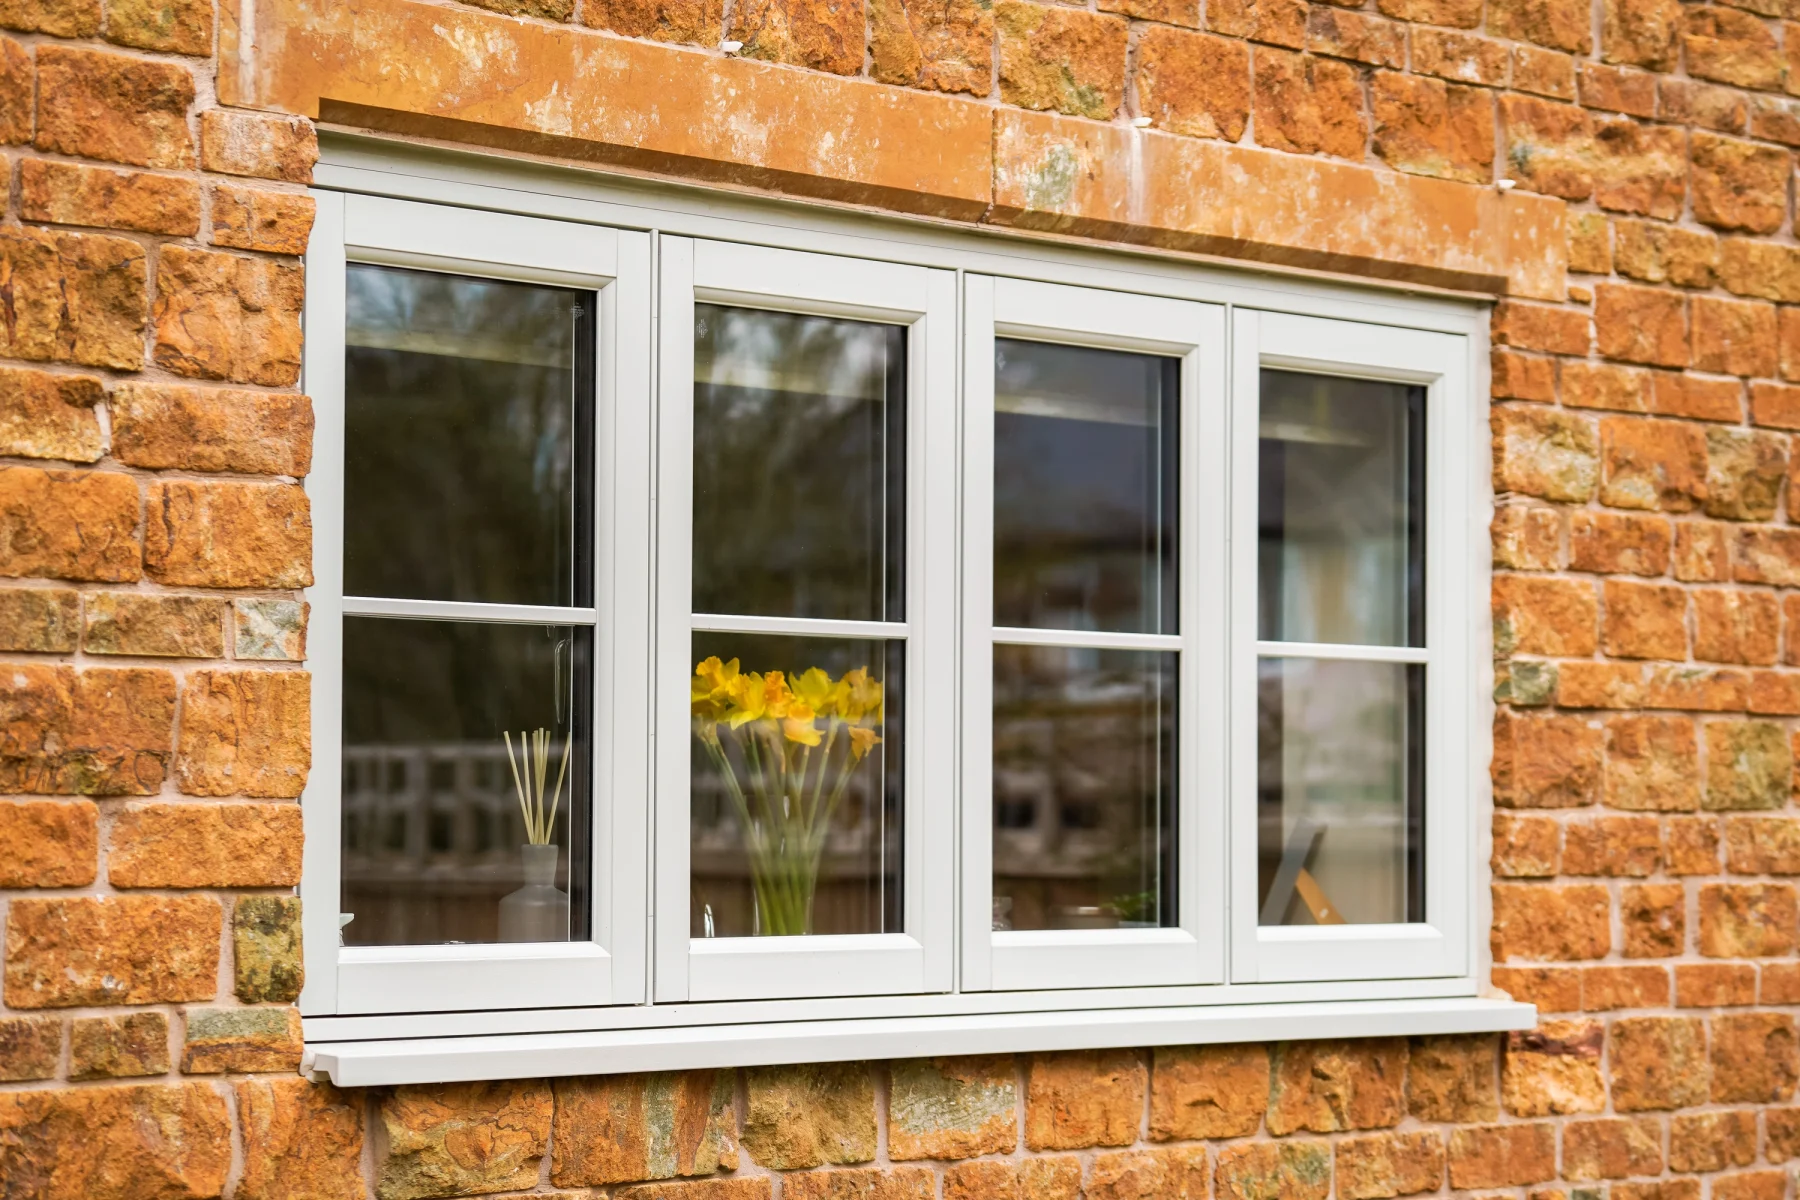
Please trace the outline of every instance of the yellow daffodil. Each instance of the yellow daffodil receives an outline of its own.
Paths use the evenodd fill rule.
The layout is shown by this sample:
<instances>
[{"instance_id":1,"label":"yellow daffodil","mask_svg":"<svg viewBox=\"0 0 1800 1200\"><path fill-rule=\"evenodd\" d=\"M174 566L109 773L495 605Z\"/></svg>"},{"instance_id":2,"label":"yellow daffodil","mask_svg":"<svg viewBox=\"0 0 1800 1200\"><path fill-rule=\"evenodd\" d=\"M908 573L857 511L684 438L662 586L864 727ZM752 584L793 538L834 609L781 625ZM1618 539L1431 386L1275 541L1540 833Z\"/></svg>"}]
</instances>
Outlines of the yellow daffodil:
<instances>
[{"instance_id":1,"label":"yellow daffodil","mask_svg":"<svg viewBox=\"0 0 1800 1200\"><path fill-rule=\"evenodd\" d=\"M690 685L691 710L694 716L709 722L715 722L723 718L731 703L731 686L738 676L740 662L735 658L723 665L717 656L708 658L698 665Z\"/></svg>"},{"instance_id":2,"label":"yellow daffodil","mask_svg":"<svg viewBox=\"0 0 1800 1200\"><path fill-rule=\"evenodd\" d=\"M728 695L731 706L724 717L734 731L751 721L762 719L767 710L767 692L764 678L756 672L738 676L732 680L728 690Z\"/></svg>"},{"instance_id":3,"label":"yellow daffodil","mask_svg":"<svg viewBox=\"0 0 1800 1200\"><path fill-rule=\"evenodd\" d=\"M835 688L829 675L816 666L809 669L795 679L792 684L793 693L811 709L815 715L829 717L832 713Z\"/></svg>"},{"instance_id":4,"label":"yellow daffodil","mask_svg":"<svg viewBox=\"0 0 1800 1200\"><path fill-rule=\"evenodd\" d=\"M858 762L876 745L882 740L870 729L857 726L850 729L849 734L851 747L850 751L852 764Z\"/></svg>"},{"instance_id":5,"label":"yellow daffodil","mask_svg":"<svg viewBox=\"0 0 1800 1200\"><path fill-rule=\"evenodd\" d=\"M822 739L810 710L802 706L797 706L782 722L782 731L786 740L797 744L813 747L820 745ZM798 715L803 711L805 716Z\"/></svg>"}]
</instances>

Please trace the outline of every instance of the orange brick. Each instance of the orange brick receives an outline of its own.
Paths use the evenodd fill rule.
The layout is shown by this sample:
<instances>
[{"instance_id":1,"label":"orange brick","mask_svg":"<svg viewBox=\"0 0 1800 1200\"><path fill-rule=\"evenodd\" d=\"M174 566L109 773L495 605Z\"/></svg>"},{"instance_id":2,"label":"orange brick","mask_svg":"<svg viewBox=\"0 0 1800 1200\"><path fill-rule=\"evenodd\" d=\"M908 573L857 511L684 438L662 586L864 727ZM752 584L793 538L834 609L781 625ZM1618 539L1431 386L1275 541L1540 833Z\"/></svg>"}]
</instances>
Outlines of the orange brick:
<instances>
[{"instance_id":1,"label":"orange brick","mask_svg":"<svg viewBox=\"0 0 1800 1200\"><path fill-rule=\"evenodd\" d=\"M1660 415L1736 423L1743 420L1745 385L1740 380L1728 378L1709 378L1696 375L1659 372L1655 376L1650 410Z\"/></svg>"},{"instance_id":2,"label":"orange brick","mask_svg":"<svg viewBox=\"0 0 1800 1200\"><path fill-rule=\"evenodd\" d=\"M1653 1118L1612 1118L1569 1122L1563 1129L1563 1178L1574 1181L1616 1179L1631 1175L1656 1175L1663 1169L1661 1124Z\"/></svg>"},{"instance_id":3,"label":"orange brick","mask_svg":"<svg viewBox=\"0 0 1800 1200\"><path fill-rule=\"evenodd\" d=\"M1362 85L1356 69L1348 64L1260 48L1254 54L1254 137L1259 144L1273 149L1309 153L1321 152L1360 160L1364 157L1369 128L1363 109Z\"/></svg>"},{"instance_id":4,"label":"orange brick","mask_svg":"<svg viewBox=\"0 0 1800 1200\"><path fill-rule=\"evenodd\" d=\"M1800 715L1800 674L1775 671L1759 671L1752 674L1747 709L1750 713L1791 716Z\"/></svg>"},{"instance_id":5,"label":"orange brick","mask_svg":"<svg viewBox=\"0 0 1800 1200\"><path fill-rule=\"evenodd\" d=\"M1627 965L1623 966L1599 966L1583 968L1581 972L1583 1006L1586 1011L1614 1011L1619 1009L1658 1008L1668 1005L1670 993L1670 979L1667 967L1646 965Z\"/></svg>"},{"instance_id":6,"label":"orange brick","mask_svg":"<svg viewBox=\"0 0 1800 1200\"><path fill-rule=\"evenodd\" d=\"M1559 100L1574 100L1576 96L1575 60L1568 55L1521 45L1514 47L1512 58L1512 87L1516 90Z\"/></svg>"},{"instance_id":7,"label":"orange brick","mask_svg":"<svg viewBox=\"0 0 1800 1200\"><path fill-rule=\"evenodd\" d=\"M1351 12L1333 7L1314 6L1310 14L1307 31L1307 49L1314 53L1379 67L1404 67L1406 58L1406 26L1359 12Z\"/></svg>"},{"instance_id":8,"label":"orange brick","mask_svg":"<svg viewBox=\"0 0 1800 1200\"><path fill-rule=\"evenodd\" d=\"M1665 832L1666 871L1673 875L1711 875L1719 872L1720 838L1716 817L1670 817Z\"/></svg>"},{"instance_id":9,"label":"orange brick","mask_svg":"<svg viewBox=\"0 0 1800 1200\"><path fill-rule=\"evenodd\" d=\"M1777 318L1774 306L1764 303L1697 296L1693 302L1693 366L1704 371L1745 376L1773 377L1777 367Z\"/></svg>"},{"instance_id":10,"label":"orange brick","mask_svg":"<svg viewBox=\"0 0 1800 1200\"><path fill-rule=\"evenodd\" d=\"M1452 1130L1448 1153L1449 1175L1452 1188L1508 1187L1540 1182L1554 1177L1556 1170L1556 1142L1554 1126L1548 1123L1521 1123L1506 1125L1466 1126Z\"/></svg>"},{"instance_id":11,"label":"orange brick","mask_svg":"<svg viewBox=\"0 0 1800 1200\"><path fill-rule=\"evenodd\" d=\"M1417 26L1413 31L1412 66L1415 72L1459 82L1492 86L1505 84L1508 72L1509 55L1505 44L1488 38Z\"/></svg>"},{"instance_id":12,"label":"orange brick","mask_svg":"<svg viewBox=\"0 0 1800 1200\"><path fill-rule=\"evenodd\" d=\"M1589 317L1579 309L1502 301L1496 308L1492 321L1492 336L1496 345L1567 355L1586 355L1589 347Z\"/></svg>"},{"instance_id":13,"label":"orange brick","mask_svg":"<svg viewBox=\"0 0 1800 1200\"><path fill-rule=\"evenodd\" d=\"M1791 381L1800 381L1800 307L1784 306L1778 310L1778 349L1779 371L1782 378Z\"/></svg>"},{"instance_id":14,"label":"orange brick","mask_svg":"<svg viewBox=\"0 0 1800 1200\"><path fill-rule=\"evenodd\" d=\"M1771 584L1782 586L1800 586L1800 530L1769 527L1749 527L1736 530L1733 558L1733 576L1738 582Z\"/></svg>"},{"instance_id":15,"label":"orange brick","mask_svg":"<svg viewBox=\"0 0 1800 1200\"><path fill-rule=\"evenodd\" d=\"M1556 369L1554 360L1497 348L1491 351L1490 395L1496 399L1514 399L1549 403L1556 399Z\"/></svg>"},{"instance_id":16,"label":"orange brick","mask_svg":"<svg viewBox=\"0 0 1800 1200\"><path fill-rule=\"evenodd\" d=\"M1755 1003L1757 986L1757 971L1753 965L1710 963L1706 964L1678 964L1675 969L1676 1003L1679 1007L1718 1007L1751 1005Z\"/></svg>"},{"instance_id":17,"label":"orange brick","mask_svg":"<svg viewBox=\"0 0 1800 1200\"><path fill-rule=\"evenodd\" d=\"M1491 865L1497 875L1509 877L1553 877L1558 873L1560 828L1556 821L1548 817L1520 816L1496 813L1493 823L1493 848Z\"/></svg>"},{"instance_id":18,"label":"orange brick","mask_svg":"<svg viewBox=\"0 0 1800 1200\"><path fill-rule=\"evenodd\" d=\"M1639 369L1583 362L1565 362L1560 371L1561 399L1569 407L1644 413L1651 409L1651 377L1649 372Z\"/></svg>"},{"instance_id":19,"label":"orange brick","mask_svg":"<svg viewBox=\"0 0 1800 1200\"><path fill-rule=\"evenodd\" d=\"M1800 1049L1797 1045L1794 1018L1786 1013L1757 1012L1715 1015L1711 1020L1712 1044L1711 1099L1717 1102L1771 1103L1791 1099L1800 1070Z\"/></svg>"},{"instance_id":20,"label":"orange brick","mask_svg":"<svg viewBox=\"0 0 1800 1200\"><path fill-rule=\"evenodd\" d=\"M1800 921L1800 912L1793 884L1704 884L1699 890L1699 949L1702 956L1723 958L1768 957L1791 954L1796 946L1796 926Z\"/></svg>"},{"instance_id":21,"label":"orange brick","mask_svg":"<svg viewBox=\"0 0 1800 1200\"><path fill-rule=\"evenodd\" d=\"M1622 889L1620 907L1624 938L1623 954L1628 958L1670 957L1681 953L1685 943L1685 894L1681 884L1654 884L1628 885Z\"/></svg>"},{"instance_id":22,"label":"orange brick","mask_svg":"<svg viewBox=\"0 0 1800 1200\"><path fill-rule=\"evenodd\" d=\"M1508 647L1510 652L1559 656L1587 656L1596 650L1596 598L1593 586L1585 582L1524 576L1497 576L1493 582L1493 607L1496 644Z\"/></svg>"},{"instance_id":23,"label":"orange brick","mask_svg":"<svg viewBox=\"0 0 1800 1200\"><path fill-rule=\"evenodd\" d=\"M1761 970L1760 1003L1767 1004L1789 1005L1800 1004L1800 962L1764 963ZM1776 1139L1775 1130L1771 1125L1771 1161L1781 1161L1774 1152ZM1790 1141L1788 1145L1800 1145Z\"/></svg>"},{"instance_id":24,"label":"orange brick","mask_svg":"<svg viewBox=\"0 0 1800 1200\"><path fill-rule=\"evenodd\" d=\"M1676 522L1673 557L1673 571L1676 578L1685 582L1725 582L1731 578L1731 526L1706 522Z\"/></svg>"},{"instance_id":25,"label":"orange brick","mask_svg":"<svg viewBox=\"0 0 1800 1200\"><path fill-rule=\"evenodd\" d=\"M1560 566L1561 548L1561 513L1555 508L1514 504L1501 506L1495 513L1492 527L1493 563L1498 567L1522 570L1555 570Z\"/></svg>"},{"instance_id":26,"label":"orange brick","mask_svg":"<svg viewBox=\"0 0 1800 1200\"><path fill-rule=\"evenodd\" d=\"M1541 1020L1536 1028L1508 1034L1502 1074L1502 1100L1508 1114L1524 1118L1604 1110L1605 1092L1600 1067L1605 1028L1598 1020Z\"/></svg>"},{"instance_id":27,"label":"orange brick","mask_svg":"<svg viewBox=\"0 0 1800 1200\"><path fill-rule=\"evenodd\" d=\"M1558 664L1556 704L1568 708L1611 709L1634 708L1642 705L1646 692L1643 666L1636 664L1573 661Z\"/></svg>"},{"instance_id":28,"label":"orange brick","mask_svg":"<svg viewBox=\"0 0 1800 1200\"><path fill-rule=\"evenodd\" d=\"M1685 660L1688 648L1686 623L1687 592L1678 586L1608 580L1603 587L1604 618L1602 630L1602 646L1611 657Z\"/></svg>"},{"instance_id":29,"label":"orange brick","mask_svg":"<svg viewBox=\"0 0 1800 1200\"><path fill-rule=\"evenodd\" d=\"M1699 807L1699 764L1696 734L1691 717L1622 716L1611 719L1606 726L1605 803L1610 808L1637 811L1691 811Z\"/></svg>"},{"instance_id":30,"label":"orange brick","mask_svg":"<svg viewBox=\"0 0 1800 1200\"><path fill-rule=\"evenodd\" d=\"M1685 1107L1707 1101L1711 1072L1705 1055L1706 1039L1703 1023L1694 1017L1625 1017L1614 1022L1609 1033L1609 1069L1613 1105L1616 1112L1638 1112Z\"/></svg>"},{"instance_id":31,"label":"orange brick","mask_svg":"<svg viewBox=\"0 0 1800 1200\"><path fill-rule=\"evenodd\" d=\"M1571 823L1567 826L1562 868L1564 874L1579 876L1648 876L1656 870L1661 854L1661 833L1657 818L1649 816L1618 816Z\"/></svg>"},{"instance_id":32,"label":"orange brick","mask_svg":"<svg viewBox=\"0 0 1800 1200\"><path fill-rule=\"evenodd\" d=\"M1750 678L1747 672L1728 668L1677 665L1657 665L1649 669L1642 704L1651 708L1726 712L1742 710L1747 704Z\"/></svg>"},{"instance_id":33,"label":"orange brick","mask_svg":"<svg viewBox=\"0 0 1800 1200\"><path fill-rule=\"evenodd\" d=\"M1760 665L1772 665L1777 657L1780 614L1776 598L1773 593L1732 589L1707 589L1693 592L1695 619L1694 653L1696 658L1706 661Z\"/></svg>"},{"instance_id":34,"label":"orange brick","mask_svg":"<svg viewBox=\"0 0 1800 1200\"><path fill-rule=\"evenodd\" d=\"M1707 446L1698 427L1679 422L1613 416L1600 422L1601 481L1599 495L1602 503L1613 507L1683 512L1697 508L1706 496Z\"/></svg>"},{"instance_id":35,"label":"orange brick","mask_svg":"<svg viewBox=\"0 0 1800 1200\"><path fill-rule=\"evenodd\" d=\"M1656 105L1656 77L1649 73L1583 62L1580 66L1579 87L1580 101L1586 107L1645 117L1654 117Z\"/></svg>"},{"instance_id":36,"label":"orange brick","mask_svg":"<svg viewBox=\"0 0 1800 1200\"><path fill-rule=\"evenodd\" d=\"M1607 574L1663 575L1669 570L1672 537L1670 526L1665 519L1596 511L1574 513L1570 521L1570 565L1572 569Z\"/></svg>"},{"instance_id":37,"label":"orange brick","mask_svg":"<svg viewBox=\"0 0 1800 1200\"><path fill-rule=\"evenodd\" d=\"M1716 1171L1726 1167L1748 1165L1756 1160L1757 1122L1755 1112L1746 1110L1677 1115L1670 1122L1670 1167L1677 1171Z\"/></svg>"},{"instance_id":38,"label":"orange brick","mask_svg":"<svg viewBox=\"0 0 1800 1200\"><path fill-rule=\"evenodd\" d=\"M1604 357L1655 366L1686 367L1690 361L1687 301L1682 294L1622 284L1600 284L1596 290L1595 322L1598 348Z\"/></svg>"},{"instance_id":39,"label":"orange brick","mask_svg":"<svg viewBox=\"0 0 1800 1200\"><path fill-rule=\"evenodd\" d=\"M1491 941L1496 962L1506 962L1515 958L1542 961L1575 961L1604 957L1611 948L1610 897L1603 885L1495 884L1493 888L1494 914Z\"/></svg>"},{"instance_id":40,"label":"orange brick","mask_svg":"<svg viewBox=\"0 0 1800 1200\"><path fill-rule=\"evenodd\" d=\"M1594 122L1594 201L1608 211L1645 215L1661 219L1674 219L1682 213L1687 173L1685 136L1680 130L1646 125L1629 119L1605 118Z\"/></svg>"},{"instance_id":41,"label":"orange brick","mask_svg":"<svg viewBox=\"0 0 1800 1200\"><path fill-rule=\"evenodd\" d=\"M1763 382L1751 384L1751 417L1756 424L1775 428L1793 430L1800 429L1800 386Z\"/></svg>"},{"instance_id":42,"label":"orange brick","mask_svg":"<svg viewBox=\"0 0 1800 1200\"><path fill-rule=\"evenodd\" d=\"M1581 969L1569 967L1496 967L1492 971L1492 985L1517 1001L1535 1004L1543 1012L1575 1012L1581 1010Z\"/></svg>"},{"instance_id":43,"label":"orange brick","mask_svg":"<svg viewBox=\"0 0 1800 1200\"><path fill-rule=\"evenodd\" d=\"M1708 462L1705 509L1709 516L1738 520L1769 520L1775 515L1786 479L1789 457L1788 439L1782 434L1710 427L1706 432Z\"/></svg>"},{"instance_id":44,"label":"orange brick","mask_svg":"<svg viewBox=\"0 0 1800 1200\"><path fill-rule=\"evenodd\" d=\"M1792 170L1791 157L1785 150L1706 133L1694 133L1691 146L1694 217L1713 228L1768 234L1779 229L1786 215L1788 178ZM1722 9L1709 9L1709 13L1730 13ZM1745 14L1730 14L1734 20Z\"/></svg>"}]
</instances>

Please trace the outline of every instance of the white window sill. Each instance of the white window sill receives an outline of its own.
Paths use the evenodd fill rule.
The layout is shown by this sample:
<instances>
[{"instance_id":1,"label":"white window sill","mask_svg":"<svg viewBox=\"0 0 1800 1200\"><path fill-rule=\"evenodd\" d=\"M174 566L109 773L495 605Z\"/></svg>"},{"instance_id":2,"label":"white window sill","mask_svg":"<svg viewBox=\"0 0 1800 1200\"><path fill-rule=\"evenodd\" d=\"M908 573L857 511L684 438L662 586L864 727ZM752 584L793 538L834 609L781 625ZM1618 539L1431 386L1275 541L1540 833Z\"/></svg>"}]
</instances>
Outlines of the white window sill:
<instances>
[{"instance_id":1,"label":"white window sill","mask_svg":"<svg viewBox=\"0 0 1800 1200\"><path fill-rule=\"evenodd\" d=\"M1506 999L1446 998L889 1017L549 1033L308 1043L303 1072L345 1087L486 1080L989 1053L1507 1031L1530 1028L1536 1021L1535 1007Z\"/></svg>"}]
</instances>

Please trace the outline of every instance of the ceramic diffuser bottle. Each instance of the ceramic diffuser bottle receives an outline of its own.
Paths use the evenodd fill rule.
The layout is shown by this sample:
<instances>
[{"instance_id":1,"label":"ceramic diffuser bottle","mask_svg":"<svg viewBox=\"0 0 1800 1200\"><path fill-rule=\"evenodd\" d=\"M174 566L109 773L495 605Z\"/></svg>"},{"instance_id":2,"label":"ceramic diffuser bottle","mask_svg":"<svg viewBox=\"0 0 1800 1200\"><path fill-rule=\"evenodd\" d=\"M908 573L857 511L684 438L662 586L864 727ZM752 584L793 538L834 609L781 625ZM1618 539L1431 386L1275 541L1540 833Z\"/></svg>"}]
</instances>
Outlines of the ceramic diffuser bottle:
<instances>
[{"instance_id":1,"label":"ceramic diffuser bottle","mask_svg":"<svg viewBox=\"0 0 1800 1200\"><path fill-rule=\"evenodd\" d=\"M566 738L554 787L546 798L551 738L550 731L540 728L528 734L522 732L519 758L515 758L509 734L505 734L508 754L528 841L520 847L525 884L499 901L499 941L504 942L541 942L564 941L568 938L569 903L567 894L554 886L561 848L553 840L557 809L567 771L571 740Z\"/></svg>"}]
</instances>

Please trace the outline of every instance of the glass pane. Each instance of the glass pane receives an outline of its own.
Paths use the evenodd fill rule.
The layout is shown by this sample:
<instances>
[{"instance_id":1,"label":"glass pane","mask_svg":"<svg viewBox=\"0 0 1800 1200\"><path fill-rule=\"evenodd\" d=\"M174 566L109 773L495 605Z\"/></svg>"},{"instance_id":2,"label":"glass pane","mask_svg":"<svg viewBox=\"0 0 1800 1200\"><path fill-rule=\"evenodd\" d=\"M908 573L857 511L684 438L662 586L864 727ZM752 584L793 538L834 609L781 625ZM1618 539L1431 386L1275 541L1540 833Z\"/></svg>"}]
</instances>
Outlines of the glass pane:
<instances>
[{"instance_id":1,"label":"glass pane","mask_svg":"<svg viewBox=\"0 0 1800 1200\"><path fill-rule=\"evenodd\" d=\"M694 612L868 620L903 620L901 564L904 541L904 329L878 324L701 304L696 306L692 598Z\"/></svg>"},{"instance_id":2,"label":"glass pane","mask_svg":"<svg viewBox=\"0 0 1800 1200\"><path fill-rule=\"evenodd\" d=\"M696 632L693 638L691 801L691 936L700 937L900 932L901 928L901 678L904 642Z\"/></svg>"},{"instance_id":3,"label":"glass pane","mask_svg":"<svg viewBox=\"0 0 1800 1200\"><path fill-rule=\"evenodd\" d=\"M1268 640L1423 646L1425 388L1406 385L1267 370L1261 373L1260 464L1260 638Z\"/></svg>"},{"instance_id":4,"label":"glass pane","mask_svg":"<svg viewBox=\"0 0 1800 1200\"><path fill-rule=\"evenodd\" d=\"M993 929L1145 928L1175 924L1175 655L1171 653L1001 645L994 646L994 836Z\"/></svg>"},{"instance_id":5,"label":"glass pane","mask_svg":"<svg viewBox=\"0 0 1800 1200\"><path fill-rule=\"evenodd\" d=\"M347 595L547 605L590 604L589 533L594 302L590 292L361 264L348 267L345 398L345 588Z\"/></svg>"},{"instance_id":6,"label":"glass pane","mask_svg":"<svg viewBox=\"0 0 1800 1200\"><path fill-rule=\"evenodd\" d=\"M343 931L346 945L409 945L578 940L587 938L588 887L591 629L586 627L490 624L350 617L344 619L342 913L355 915Z\"/></svg>"},{"instance_id":7,"label":"glass pane","mask_svg":"<svg viewBox=\"0 0 1800 1200\"><path fill-rule=\"evenodd\" d=\"M1418 665L1266 658L1259 663L1259 896L1261 924L1395 923L1423 920L1423 667Z\"/></svg>"},{"instance_id":8,"label":"glass pane","mask_svg":"<svg viewBox=\"0 0 1800 1200\"><path fill-rule=\"evenodd\" d=\"M1157 633L1175 633L1178 360L1153 356L999 338L996 342L995 435L994 617L996 626Z\"/></svg>"}]
</instances>

